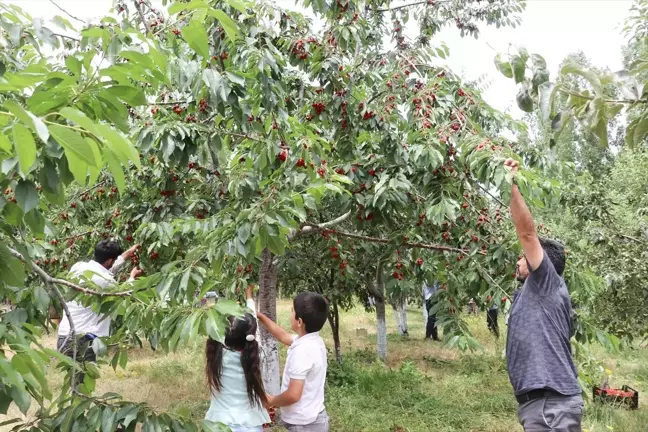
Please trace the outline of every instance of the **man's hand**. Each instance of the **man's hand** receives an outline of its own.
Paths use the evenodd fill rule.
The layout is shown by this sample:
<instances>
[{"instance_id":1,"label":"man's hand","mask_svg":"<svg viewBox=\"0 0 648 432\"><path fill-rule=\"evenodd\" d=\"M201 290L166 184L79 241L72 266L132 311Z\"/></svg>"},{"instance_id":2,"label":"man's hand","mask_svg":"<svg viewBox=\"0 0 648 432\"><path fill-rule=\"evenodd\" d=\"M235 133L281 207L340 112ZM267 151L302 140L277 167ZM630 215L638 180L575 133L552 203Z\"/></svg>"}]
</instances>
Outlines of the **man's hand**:
<instances>
[{"instance_id":1,"label":"man's hand","mask_svg":"<svg viewBox=\"0 0 648 432\"><path fill-rule=\"evenodd\" d=\"M127 250L122 254L122 257L126 260L134 256L138 249L141 247L140 244L136 244Z\"/></svg>"},{"instance_id":2,"label":"man's hand","mask_svg":"<svg viewBox=\"0 0 648 432\"><path fill-rule=\"evenodd\" d=\"M132 269L130 275L131 279L136 279L143 274L143 270L141 268L137 267L136 267Z\"/></svg>"},{"instance_id":3,"label":"man's hand","mask_svg":"<svg viewBox=\"0 0 648 432\"><path fill-rule=\"evenodd\" d=\"M509 174L510 172L511 179L515 178L519 170L519 162L513 159L506 159L504 163L504 166L509 168Z\"/></svg>"}]
</instances>

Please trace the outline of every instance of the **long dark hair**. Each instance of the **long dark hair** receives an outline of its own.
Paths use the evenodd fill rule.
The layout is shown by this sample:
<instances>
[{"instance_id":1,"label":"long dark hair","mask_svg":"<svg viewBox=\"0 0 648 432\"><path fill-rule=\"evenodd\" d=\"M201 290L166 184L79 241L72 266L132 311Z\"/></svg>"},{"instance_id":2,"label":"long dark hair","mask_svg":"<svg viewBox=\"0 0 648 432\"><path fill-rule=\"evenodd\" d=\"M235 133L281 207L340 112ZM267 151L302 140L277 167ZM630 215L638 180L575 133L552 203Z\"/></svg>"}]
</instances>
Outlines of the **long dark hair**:
<instances>
[{"instance_id":1,"label":"long dark hair","mask_svg":"<svg viewBox=\"0 0 648 432\"><path fill-rule=\"evenodd\" d=\"M266 406L267 399L261 375L259 346L256 340L249 341L245 338L249 335L256 335L257 327L256 319L247 312L243 317L239 318L230 317L230 327L226 332L224 344L209 338L206 343L206 363L205 372L212 391L220 392L222 387L221 382L223 355L223 350L227 349L240 352L241 365L245 375L248 398L251 406L256 407Z\"/></svg>"}]
</instances>

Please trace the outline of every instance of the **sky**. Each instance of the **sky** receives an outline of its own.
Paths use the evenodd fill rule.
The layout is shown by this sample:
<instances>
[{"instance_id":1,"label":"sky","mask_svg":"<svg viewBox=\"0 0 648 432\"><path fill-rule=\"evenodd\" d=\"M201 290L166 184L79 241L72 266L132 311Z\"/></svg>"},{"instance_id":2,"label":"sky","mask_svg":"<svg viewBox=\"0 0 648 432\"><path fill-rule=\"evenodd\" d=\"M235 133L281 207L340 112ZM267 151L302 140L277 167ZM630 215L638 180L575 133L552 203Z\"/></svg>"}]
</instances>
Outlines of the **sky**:
<instances>
[{"instance_id":1,"label":"sky","mask_svg":"<svg viewBox=\"0 0 648 432\"><path fill-rule=\"evenodd\" d=\"M438 34L432 43L444 41L451 50L446 64L455 72L467 79L473 80L484 77L488 87L484 94L485 99L496 108L510 113L518 119L522 113L515 105L516 87L512 80L504 77L495 69L493 59L498 52L507 52L511 44L525 46L529 52L543 55L553 77L557 73L560 62L569 54L581 50L591 59L594 66L616 71L622 68L621 51L624 41L621 31L632 1L628 0L528 0L526 9L522 16L522 24L516 28L499 28L482 26L479 39L468 37L461 38L456 27L447 27ZM79 18L87 20L103 16L112 6L114 0L56 0L57 4ZM4 0L5 2L18 5L35 17L43 17L46 21L57 15L64 15L48 0ZM278 4L284 8L303 11L293 0L277 0ZM391 5L396 6L404 2L394 1Z\"/></svg>"}]
</instances>

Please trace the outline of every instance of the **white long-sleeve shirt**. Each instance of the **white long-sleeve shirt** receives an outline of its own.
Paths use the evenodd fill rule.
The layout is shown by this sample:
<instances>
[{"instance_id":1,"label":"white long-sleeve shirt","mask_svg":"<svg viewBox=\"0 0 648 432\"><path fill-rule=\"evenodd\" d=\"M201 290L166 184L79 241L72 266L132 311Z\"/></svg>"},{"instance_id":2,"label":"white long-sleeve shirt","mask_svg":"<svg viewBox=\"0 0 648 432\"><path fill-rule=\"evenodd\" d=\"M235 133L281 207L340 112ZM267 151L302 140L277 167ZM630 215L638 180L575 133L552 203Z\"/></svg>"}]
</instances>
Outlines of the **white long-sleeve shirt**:
<instances>
[{"instance_id":1,"label":"white long-sleeve shirt","mask_svg":"<svg viewBox=\"0 0 648 432\"><path fill-rule=\"evenodd\" d=\"M107 337L110 333L110 327L111 321L109 317L95 313L91 307L86 307L75 301L70 301L66 303L75 326L76 334L93 334L100 337ZM99 263L93 260L86 262L80 262L75 264L70 271L72 275L78 277L86 272L90 272L94 273L91 278L92 282L101 288L106 288L116 283L114 274L124 265L125 261L120 255L117 259L110 270L104 267ZM70 325L67 315L63 314L61 322L58 329L58 336L67 336L70 331Z\"/></svg>"}]
</instances>

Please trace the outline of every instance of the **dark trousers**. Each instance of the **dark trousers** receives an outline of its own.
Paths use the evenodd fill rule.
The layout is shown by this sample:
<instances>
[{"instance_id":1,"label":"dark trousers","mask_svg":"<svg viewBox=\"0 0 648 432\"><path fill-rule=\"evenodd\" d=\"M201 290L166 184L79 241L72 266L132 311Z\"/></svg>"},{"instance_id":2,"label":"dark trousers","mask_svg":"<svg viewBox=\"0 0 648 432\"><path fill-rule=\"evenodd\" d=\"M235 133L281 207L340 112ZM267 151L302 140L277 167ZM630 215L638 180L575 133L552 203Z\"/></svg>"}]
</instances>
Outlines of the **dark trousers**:
<instances>
[{"instance_id":1,"label":"dark trousers","mask_svg":"<svg viewBox=\"0 0 648 432\"><path fill-rule=\"evenodd\" d=\"M499 337L498 318L498 310L496 309L488 309L487 314L487 324L488 328L497 338Z\"/></svg>"},{"instance_id":2,"label":"dark trousers","mask_svg":"<svg viewBox=\"0 0 648 432\"><path fill-rule=\"evenodd\" d=\"M59 336L57 343L57 350L61 353L71 358L74 358L74 353L73 348L75 342L76 344L76 361L81 364L88 362L96 362L96 355L91 346L92 342L92 337L85 335L75 338L69 338L65 344L66 336ZM85 375L83 373L77 372L75 378L74 389L76 389L84 380Z\"/></svg>"},{"instance_id":3,"label":"dark trousers","mask_svg":"<svg viewBox=\"0 0 648 432\"><path fill-rule=\"evenodd\" d=\"M438 331L436 323L437 319L436 320L436 315L431 313L432 308L434 304L431 298L425 301L425 306L428 312L428 317L426 325L426 338L431 338L434 340L438 341L439 339L438 335Z\"/></svg>"}]
</instances>

